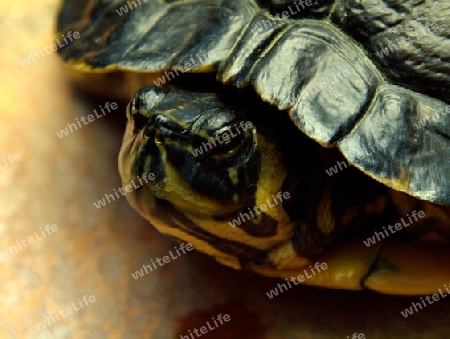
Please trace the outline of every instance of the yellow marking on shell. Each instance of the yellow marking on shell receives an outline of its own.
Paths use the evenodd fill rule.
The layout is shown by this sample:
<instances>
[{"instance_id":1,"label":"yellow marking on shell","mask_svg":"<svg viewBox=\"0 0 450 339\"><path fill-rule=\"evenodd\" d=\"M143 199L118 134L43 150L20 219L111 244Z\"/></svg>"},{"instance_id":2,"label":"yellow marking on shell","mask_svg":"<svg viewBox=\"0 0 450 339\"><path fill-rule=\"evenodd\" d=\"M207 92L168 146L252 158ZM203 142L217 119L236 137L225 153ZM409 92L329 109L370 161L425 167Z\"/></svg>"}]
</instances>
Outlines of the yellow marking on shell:
<instances>
[{"instance_id":1,"label":"yellow marking on shell","mask_svg":"<svg viewBox=\"0 0 450 339\"><path fill-rule=\"evenodd\" d=\"M398 191L404 192L408 192L409 190L408 191L409 184L408 186L409 181L405 178L392 178L394 179L377 178L379 181L387 186L392 188Z\"/></svg>"},{"instance_id":2,"label":"yellow marking on shell","mask_svg":"<svg viewBox=\"0 0 450 339\"><path fill-rule=\"evenodd\" d=\"M91 65L86 64L83 59L79 60L70 60L65 62L65 65L79 72L92 73L108 73L115 72L119 70L117 64L111 65L109 65L103 68L95 68Z\"/></svg>"},{"instance_id":3,"label":"yellow marking on shell","mask_svg":"<svg viewBox=\"0 0 450 339\"><path fill-rule=\"evenodd\" d=\"M67 71L66 72L71 81L84 90L97 96L101 96L109 98L114 98L126 102L130 100L138 90L147 85L151 84L160 77L163 76L163 73L153 73L131 72L123 71L116 69L109 68L105 69L94 69L80 65L75 67L70 64L63 64ZM103 85L107 82L108 86Z\"/></svg>"},{"instance_id":4,"label":"yellow marking on shell","mask_svg":"<svg viewBox=\"0 0 450 339\"><path fill-rule=\"evenodd\" d=\"M189 71L192 73L213 73L215 71L215 67L214 69L213 65L205 65L201 66L194 68Z\"/></svg>"}]
</instances>

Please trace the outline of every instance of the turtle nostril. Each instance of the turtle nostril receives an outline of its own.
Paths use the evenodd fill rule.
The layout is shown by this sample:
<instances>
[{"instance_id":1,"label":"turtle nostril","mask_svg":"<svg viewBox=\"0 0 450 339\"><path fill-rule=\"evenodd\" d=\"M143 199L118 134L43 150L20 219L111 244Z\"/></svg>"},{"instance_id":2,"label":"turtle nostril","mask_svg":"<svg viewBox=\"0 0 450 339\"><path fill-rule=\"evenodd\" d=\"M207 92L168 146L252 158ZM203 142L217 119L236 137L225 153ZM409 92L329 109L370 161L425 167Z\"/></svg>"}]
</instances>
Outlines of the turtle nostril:
<instances>
[{"instance_id":1,"label":"turtle nostril","mask_svg":"<svg viewBox=\"0 0 450 339\"><path fill-rule=\"evenodd\" d=\"M157 127L149 125L145 130L143 133L143 137L144 139L148 139L151 141L155 141L153 142L157 145L161 145L164 143L164 139L165 139L163 134Z\"/></svg>"}]
</instances>

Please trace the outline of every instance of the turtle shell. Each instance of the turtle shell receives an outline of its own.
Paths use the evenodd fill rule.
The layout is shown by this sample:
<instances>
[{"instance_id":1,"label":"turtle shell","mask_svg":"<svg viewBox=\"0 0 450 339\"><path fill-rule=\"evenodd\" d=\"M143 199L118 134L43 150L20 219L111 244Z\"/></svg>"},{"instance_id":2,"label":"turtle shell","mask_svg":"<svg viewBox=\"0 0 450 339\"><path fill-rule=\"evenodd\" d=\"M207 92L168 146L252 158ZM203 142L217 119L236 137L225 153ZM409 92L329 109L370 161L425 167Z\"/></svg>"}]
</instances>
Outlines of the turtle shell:
<instances>
[{"instance_id":1,"label":"turtle shell","mask_svg":"<svg viewBox=\"0 0 450 339\"><path fill-rule=\"evenodd\" d=\"M217 72L217 81L240 87L253 86L262 99L288 112L299 129L324 146L336 146L352 164L380 182L418 198L450 205L450 108L448 99L450 90L450 64L444 61L450 57L450 42L441 37L450 32L448 21L449 5L442 4L411 6L409 11L397 13L393 4L388 8L382 1L375 7L372 1L342 1L329 15L330 19L315 19L289 20L282 17L301 14L302 6L291 4L278 20L252 1L146 1L129 3L122 1L86 1L86 11L75 11L80 5L67 1L61 13L58 28L64 34L70 31L78 31L81 38L59 49L62 58L73 67L86 71L135 71L154 74L161 85L175 76L167 72ZM332 23L338 23L369 50L364 49ZM402 43L400 38L415 33L416 41ZM390 146L371 150L382 139ZM436 23L437 29L425 28L427 23ZM369 153L371 157L358 157ZM379 16L386 21L380 23Z\"/></svg>"},{"instance_id":2,"label":"turtle shell","mask_svg":"<svg viewBox=\"0 0 450 339\"><path fill-rule=\"evenodd\" d=\"M217 82L239 88L252 87L259 98L281 111L286 111L294 127L324 147L336 147L352 165L384 185L417 198L442 205L450 205L450 107L448 98L450 79L448 38L450 6L445 4L421 5L379 2L375 6L373 1L341 1L335 6L330 3L314 4L310 1L300 2L262 2L230 0L164 1L65 1L58 22L58 34L66 36L78 31L80 38L60 47L59 52L66 64L77 71L96 74L122 72L145 75L145 82L156 85L136 95L130 113L142 98L154 98L151 110L159 104L182 108L184 116L191 114L179 98L189 100L186 92L170 89L173 97L158 88L187 73L215 73ZM323 286L356 289L366 287L387 293L419 294L437 290L436 286L450 276L450 272L440 270L439 258L448 257L447 248L419 250L400 244L387 249L382 245L362 249L353 241L336 247L319 257L331 265L328 275L310 279L308 283ZM134 202L134 206L164 233L189 241L229 266L243 268L244 258L237 261L223 253L239 251L231 245L214 250L205 249L205 243L220 242L219 238L205 238L197 244L194 235L183 237L166 229L171 221L151 219L140 202ZM279 250L263 263L252 262L252 269L262 274L288 277L294 271L284 258L290 256ZM437 215L449 216L449 208L430 205ZM244 252L252 252L251 257L264 257L265 247L255 252L247 248ZM221 106L220 100L205 93L206 102ZM428 273L431 283L411 282ZM409 280L410 288L400 287L402 278ZM448 222L438 221L440 231L448 226ZM301 238L299 234L309 237L297 229L292 237ZM410 35L414 37L410 42L399 38ZM308 252L308 258L318 253ZM297 248L288 250L299 254Z\"/></svg>"}]
</instances>

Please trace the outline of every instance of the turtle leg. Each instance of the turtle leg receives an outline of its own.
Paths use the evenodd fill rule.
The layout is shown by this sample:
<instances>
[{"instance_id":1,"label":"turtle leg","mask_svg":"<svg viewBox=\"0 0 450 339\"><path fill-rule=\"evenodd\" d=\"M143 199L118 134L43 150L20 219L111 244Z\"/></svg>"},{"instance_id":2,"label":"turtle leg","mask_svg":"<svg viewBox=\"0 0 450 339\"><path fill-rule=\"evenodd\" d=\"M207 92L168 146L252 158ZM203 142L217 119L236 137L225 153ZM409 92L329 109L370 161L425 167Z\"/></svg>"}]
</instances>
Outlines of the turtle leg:
<instances>
[{"instance_id":1,"label":"turtle leg","mask_svg":"<svg viewBox=\"0 0 450 339\"><path fill-rule=\"evenodd\" d=\"M354 290L370 289L379 293L401 295L423 295L437 293L450 286L450 269L445 260L450 257L450 248L446 245L431 243L407 243L394 240L384 240L369 246L364 245L363 239L353 239L338 245L310 261L306 259L297 258L294 262L288 249L284 255L290 259L280 266L285 268L275 270L258 268L254 270L263 275L282 278L296 285L299 283L327 288Z\"/></svg>"},{"instance_id":2,"label":"turtle leg","mask_svg":"<svg viewBox=\"0 0 450 339\"><path fill-rule=\"evenodd\" d=\"M442 246L437 247L426 245L416 245L414 246L404 243L393 241L388 244L379 255L376 262L375 261L362 283L365 288L388 294L416 295L420 295L436 293L450 282L450 269L447 260L450 256L450 248Z\"/></svg>"},{"instance_id":3,"label":"turtle leg","mask_svg":"<svg viewBox=\"0 0 450 339\"><path fill-rule=\"evenodd\" d=\"M364 246L362 240L351 240L339 244L330 249L311 260L295 256L295 249L285 249L283 254L287 258L284 262L282 255L276 258L270 258L277 263L278 270L260 268L256 268L255 271L263 275L274 277L280 277L292 281L296 286L299 282L305 284L328 288L355 290L360 290L366 288L360 283L367 275L371 268L381 252L384 245L382 242L373 245L369 247ZM323 267L320 271L314 267Z\"/></svg>"},{"instance_id":4,"label":"turtle leg","mask_svg":"<svg viewBox=\"0 0 450 339\"><path fill-rule=\"evenodd\" d=\"M380 243L374 246L366 247L360 239L336 247L319 257L317 261L327 263L328 269L305 281L306 284L334 288L342 288L355 290L365 288L386 294L407 295L422 295L436 293L450 282L450 268L446 261L450 256L450 248L442 246L432 246L425 244L410 244L393 240L388 242Z\"/></svg>"},{"instance_id":5,"label":"turtle leg","mask_svg":"<svg viewBox=\"0 0 450 339\"><path fill-rule=\"evenodd\" d=\"M362 240L357 241L357 239L338 244L310 261L306 259L302 261L297 260L289 269L284 265L279 265L279 267L285 267L275 272L268 270L256 270L261 274L276 277L281 277L294 282L297 285L299 281L304 284L328 288L354 290L360 290L365 288L361 283L370 271L373 264L377 259L384 246L382 242L377 243L369 247L364 246ZM326 266L322 265L322 269L319 273L314 267L320 267L320 264L326 264Z\"/></svg>"}]
</instances>

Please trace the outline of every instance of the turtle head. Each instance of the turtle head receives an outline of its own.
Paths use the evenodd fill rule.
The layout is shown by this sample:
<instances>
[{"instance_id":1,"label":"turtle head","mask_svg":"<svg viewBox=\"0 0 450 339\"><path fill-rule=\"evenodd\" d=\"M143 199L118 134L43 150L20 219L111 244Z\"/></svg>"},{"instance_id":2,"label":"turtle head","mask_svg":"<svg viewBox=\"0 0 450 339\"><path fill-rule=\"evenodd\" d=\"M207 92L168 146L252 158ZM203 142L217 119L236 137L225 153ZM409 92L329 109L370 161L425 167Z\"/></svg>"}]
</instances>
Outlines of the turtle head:
<instances>
[{"instance_id":1,"label":"turtle head","mask_svg":"<svg viewBox=\"0 0 450 339\"><path fill-rule=\"evenodd\" d=\"M183 212L199 213L219 218L241 209L255 192L260 163L257 143L256 130L252 123L246 119L243 113L221 105L215 94L205 93L196 93L194 97L176 88L149 86L139 91L127 107L128 126L121 152L121 172L125 180L138 180L144 176L150 178L137 193L148 191L155 198L166 200Z\"/></svg>"},{"instance_id":2,"label":"turtle head","mask_svg":"<svg viewBox=\"0 0 450 339\"><path fill-rule=\"evenodd\" d=\"M279 224L287 225L289 220L282 206L289 194L280 190L285 174L276 143L267 139L266 133L261 133L242 108L234 106L215 93L186 91L177 87L166 87L148 86L137 92L127 109L128 122L119 158L120 171L127 199L134 208L162 232L192 243L197 247L233 267L238 267L236 253L244 253L251 243L260 245L258 250L252 248L251 258L265 256L264 248L268 248L281 241L287 241L293 231L287 226L280 232ZM261 211L261 204L266 204L266 211Z\"/></svg>"}]
</instances>

